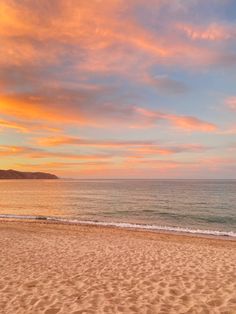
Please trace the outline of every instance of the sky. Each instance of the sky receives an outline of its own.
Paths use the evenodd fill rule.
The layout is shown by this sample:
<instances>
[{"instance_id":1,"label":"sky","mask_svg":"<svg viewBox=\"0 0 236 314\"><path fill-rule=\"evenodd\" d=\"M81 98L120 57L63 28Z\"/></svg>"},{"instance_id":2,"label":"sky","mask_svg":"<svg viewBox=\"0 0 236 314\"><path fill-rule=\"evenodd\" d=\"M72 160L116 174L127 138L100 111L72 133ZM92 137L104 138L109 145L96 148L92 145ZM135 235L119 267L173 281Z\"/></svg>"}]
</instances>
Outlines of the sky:
<instances>
[{"instance_id":1,"label":"sky","mask_svg":"<svg viewBox=\"0 0 236 314\"><path fill-rule=\"evenodd\" d=\"M68 178L207 178L211 179L222 178L236 179L236 0L230 0L75 0L0 0L0 168L27 171L46 171Z\"/></svg>"}]
</instances>

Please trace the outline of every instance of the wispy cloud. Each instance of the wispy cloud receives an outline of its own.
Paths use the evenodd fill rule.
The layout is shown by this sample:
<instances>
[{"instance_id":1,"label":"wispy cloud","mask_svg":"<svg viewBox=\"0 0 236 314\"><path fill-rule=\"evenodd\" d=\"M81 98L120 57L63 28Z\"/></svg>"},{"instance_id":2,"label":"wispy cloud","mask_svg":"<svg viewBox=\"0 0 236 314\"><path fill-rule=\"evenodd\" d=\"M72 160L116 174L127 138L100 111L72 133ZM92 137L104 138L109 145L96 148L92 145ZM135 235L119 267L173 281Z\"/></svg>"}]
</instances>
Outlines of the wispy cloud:
<instances>
[{"instance_id":1,"label":"wispy cloud","mask_svg":"<svg viewBox=\"0 0 236 314\"><path fill-rule=\"evenodd\" d=\"M149 75L145 75L143 79L144 82L148 85L150 85L154 87L158 90L162 92L174 94L180 94L185 93L189 91L189 87L184 83L182 82L167 76L168 75L157 75L153 76Z\"/></svg>"},{"instance_id":2,"label":"wispy cloud","mask_svg":"<svg viewBox=\"0 0 236 314\"><path fill-rule=\"evenodd\" d=\"M236 37L235 24L231 25L232 24L226 24L212 23L208 25L204 25L198 26L200 25L186 24L181 24L177 25L177 28L184 32L187 36L193 40L217 41L222 41L232 39Z\"/></svg>"},{"instance_id":3,"label":"wispy cloud","mask_svg":"<svg viewBox=\"0 0 236 314\"><path fill-rule=\"evenodd\" d=\"M236 99L233 93L236 61L236 41L235 22L228 12L233 12L234 5L233 1L212 0L210 6L207 1L191 0L187 1L139 0L111 0L95 1L73 0L31 1L1 0L0 5L0 152L2 165L8 166L10 162L20 168L33 167L53 170L53 166L64 174L73 173L73 167L78 167L84 175L105 173L110 176L122 174L133 175L152 174L152 170L157 168L157 174L181 175L181 171L196 173L199 161L205 170L211 164L206 161L215 152L220 160L217 166L223 165L228 151L223 151L223 142L235 133L233 119L228 112L236 110ZM233 95L225 99L224 112L220 117L214 108L218 95L229 95Z\"/></svg>"},{"instance_id":4,"label":"wispy cloud","mask_svg":"<svg viewBox=\"0 0 236 314\"><path fill-rule=\"evenodd\" d=\"M198 144L187 144L169 145L165 145L158 143L154 141L138 141L116 140L100 140L71 137L62 136L64 137L50 138L42 138L37 141L43 147L48 147L67 146L78 147L82 148L87 147L101 149L106 149L114 153L112 153L114 157L120 156L125 158L128 156L132 155L133 158L139 158L154 157L158 155L171 155L185 153L203 153L214 148Z\"/></svg>"},{"instance_id":5,"label":"wispy cloud","mask_svg":"<svg viewBox=\"0 0 236 314\"><path fill-rule=\"evenodd\" d=\"M34 148L34 147L15 146L1 145L0 148L0 156L24 156L30 159L42 159L46 158L61 159L73 159L78 161L99 160L106 160L111 158L113 156L110 154L85 154L77 153L55 152L47 151L43 149Z\"/></svg>"},{"instance_id":6,"label":"wispy cloud","mask_svg":"<svg viewBox=\"0 0 236 314\"><path fill-rule=\"evenodd\" d=\"M78 91L60 90L54 89L49 91L45 90L38 94L31 95L20 94L13 96L6 96L0 97L0 107L2 112L11 116L24 119L30 118L33 119L41 118L41 120L56 122L58 121L66 123L79 123L83 125L98 126L110 126L116 124L122 125L128 127L149 127L154 125L158 125L161 121L167 122L171 125L187 131L211 132L217 129L216 125L191 116L185 116L161 112L133 105L125 105L99 102L99 96L100 90L82 92Z\"/></svg>"},{"instance_id":7,"label":"wispy cloud","mask_svg":"<svg viewBox=\"0 0 236 314\"><path fill-rule=\"evenodd\" d=\"M225 104L227 108L231 110L236 111L236 96L231 96L225 99Z\"/></svg>"}]
</instances>

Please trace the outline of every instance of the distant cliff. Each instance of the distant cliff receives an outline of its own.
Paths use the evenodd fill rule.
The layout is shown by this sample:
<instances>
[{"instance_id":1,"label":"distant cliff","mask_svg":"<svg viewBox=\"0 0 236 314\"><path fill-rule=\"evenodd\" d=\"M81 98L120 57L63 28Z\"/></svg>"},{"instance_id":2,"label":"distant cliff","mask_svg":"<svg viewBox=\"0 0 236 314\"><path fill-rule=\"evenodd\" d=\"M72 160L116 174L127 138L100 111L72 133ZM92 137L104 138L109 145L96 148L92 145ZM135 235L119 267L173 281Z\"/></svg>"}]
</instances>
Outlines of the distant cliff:
<instances>
[{"instance_id":1,"label":"distant cliff","mask_svg":"<svg viewBox=\"0 0 236 314\"><path fill-rule=\"evenodd\" d=\"M59 178L55 175L47 173L39 172L22 172L9 169L11 170L0 170L0 179L57 179Z\"/></svg>"}]
</instances>

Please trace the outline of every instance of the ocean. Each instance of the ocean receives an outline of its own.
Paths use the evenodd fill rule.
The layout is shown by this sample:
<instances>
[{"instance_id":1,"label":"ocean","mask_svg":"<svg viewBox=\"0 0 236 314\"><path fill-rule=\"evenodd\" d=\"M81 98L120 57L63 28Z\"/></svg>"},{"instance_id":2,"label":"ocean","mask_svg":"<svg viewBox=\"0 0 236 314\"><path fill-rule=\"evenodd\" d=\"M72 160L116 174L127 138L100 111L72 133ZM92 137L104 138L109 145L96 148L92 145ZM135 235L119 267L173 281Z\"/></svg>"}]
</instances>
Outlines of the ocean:
<instances>
[{"instance_id":1,"label":"ocean","mask_svg":"<svg viewBox=\"0 0 236 314\"><path fill-rule=\"evenodd\" d=\"M39 219L49 219L106 225L113 225L121 227L133 227L146 229L174 231L219 235L236 236L236 180L0 180L0 218Z\"/></svg>"}]
</instances>

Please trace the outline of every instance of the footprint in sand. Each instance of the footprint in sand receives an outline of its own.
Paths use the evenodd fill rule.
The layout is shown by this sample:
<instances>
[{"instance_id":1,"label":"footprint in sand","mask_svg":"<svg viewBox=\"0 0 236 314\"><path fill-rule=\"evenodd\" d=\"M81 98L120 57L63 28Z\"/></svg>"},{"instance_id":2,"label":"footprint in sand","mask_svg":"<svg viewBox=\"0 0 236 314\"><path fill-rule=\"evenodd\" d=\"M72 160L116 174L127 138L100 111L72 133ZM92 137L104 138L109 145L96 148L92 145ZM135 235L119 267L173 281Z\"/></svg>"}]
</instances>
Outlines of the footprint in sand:
<instances>
[{"instance_id":1,"label":"footprint in sand","mask_svg":"<svg viewBox=\"0 0 236 314\"><path fill-rule=\"evenodd\" d=\"M44 313L45 314L55 314L59 312L61 310L57 308L49 308L51 309L47 309Z\"/></svg>"}]
</instances>

